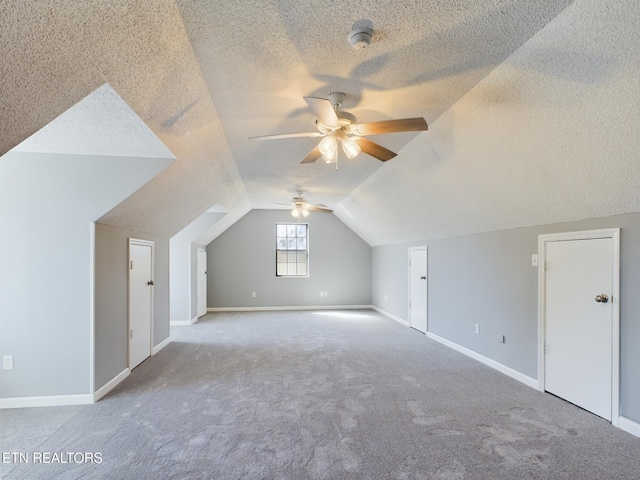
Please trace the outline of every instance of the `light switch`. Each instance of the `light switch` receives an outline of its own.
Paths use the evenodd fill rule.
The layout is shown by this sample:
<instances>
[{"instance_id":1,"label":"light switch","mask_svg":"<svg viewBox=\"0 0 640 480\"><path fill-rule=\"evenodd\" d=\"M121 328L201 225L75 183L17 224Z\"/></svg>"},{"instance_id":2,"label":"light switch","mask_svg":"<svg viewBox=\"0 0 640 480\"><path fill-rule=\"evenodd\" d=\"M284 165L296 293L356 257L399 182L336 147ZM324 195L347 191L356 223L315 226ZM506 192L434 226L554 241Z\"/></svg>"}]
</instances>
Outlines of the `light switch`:
<instances>
[{"instance_id":1,"label":"light switch","mask_svg":"<svg viewBox=\"0 0 640 480\"><path fill-rule=\"evenodd\" d=\"M531 266L533 267L537 267L538 265L538 254L532 254L531 257Z\"/></svg>"}]
</instances>

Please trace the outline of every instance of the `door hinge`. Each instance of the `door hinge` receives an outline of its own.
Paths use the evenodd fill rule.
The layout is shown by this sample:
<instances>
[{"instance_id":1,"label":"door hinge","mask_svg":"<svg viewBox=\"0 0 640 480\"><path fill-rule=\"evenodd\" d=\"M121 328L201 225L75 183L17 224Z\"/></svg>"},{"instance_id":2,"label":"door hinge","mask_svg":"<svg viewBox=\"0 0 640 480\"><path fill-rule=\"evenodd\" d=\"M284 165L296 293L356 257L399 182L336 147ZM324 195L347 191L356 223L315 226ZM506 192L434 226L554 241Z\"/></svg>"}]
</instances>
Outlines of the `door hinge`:
<instances>
[{"instance_id":1,"label":"door hinge","mask_svg":"<svg viewBox=\"0 0 640 480\"><path fill-rule=\"evenodd\" d=\"M545 341L543 344L543 354L546 354L547 352L547 345Z\"/></svg>"},{"instance_id":2,"label":"door hinge","mask_svg":"<svg viewBox=\"0 0 640 480\"><path fill-rule=\"evenodd\" d=\"M130 270L133 270L133 261L130 261Z\"/></svg>"},{"instance_id":3,"label":"door hinge","mask_svg":"<svg viewBox=\"0 0 640 480\"><path fill-rule=\"evenodd\" d=\"M134 338L133 337L133 332L134 331L130 330L130 339Z\"/></svg>"}]
</instances>

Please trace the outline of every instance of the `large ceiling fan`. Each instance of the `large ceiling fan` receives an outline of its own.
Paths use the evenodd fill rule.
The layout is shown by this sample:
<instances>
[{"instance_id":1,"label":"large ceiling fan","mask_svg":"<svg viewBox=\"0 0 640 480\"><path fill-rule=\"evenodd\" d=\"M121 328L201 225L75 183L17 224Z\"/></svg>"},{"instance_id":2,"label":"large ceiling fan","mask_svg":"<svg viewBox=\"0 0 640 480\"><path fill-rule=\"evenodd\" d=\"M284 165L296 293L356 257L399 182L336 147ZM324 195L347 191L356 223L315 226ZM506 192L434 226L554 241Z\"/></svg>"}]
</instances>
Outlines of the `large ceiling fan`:
<instances>
[{"instance_id":1,"label":"large ceiling fan","mask_svg":"<svg viewBox=\"0 0 640 480\"><path fill-rule=\"evenodd\" d=\"M299 220L304 217L307 217L311 211L316 211L326 213L331 213L334 211L321 204L314 205L309 203L305 199L302 194L302 190L298 190L296 196L292 200L291 204L280 204L283 205L290 205L293 207L291 211L291 215Z\"/></svg>"},{"instance_id":2,"label":"large ceiling fan","mask_svg":"<svg viewBox=\"0 0 640 480\"><path fill-rule=\"evenodd\" d=\"M343 151L350 160L362 151L381 161L386 161L394 158L397 154L376 143L365 138L364 136L388 133L414 131L423 131L428 129L425 119L420 117L364 123L358 124L354 115L339 110L345 97L344 93L334 92L329 95L329 99L310 97L303 97L317 118L315 124L318 132L295 133L250 137L257 140L266 140L299 137L323 137L317 146L300 163L312 163L322 157L326 163L336 163L337 169L338 151L338 143L342 144Z\"/></svg>"}]
</instances>

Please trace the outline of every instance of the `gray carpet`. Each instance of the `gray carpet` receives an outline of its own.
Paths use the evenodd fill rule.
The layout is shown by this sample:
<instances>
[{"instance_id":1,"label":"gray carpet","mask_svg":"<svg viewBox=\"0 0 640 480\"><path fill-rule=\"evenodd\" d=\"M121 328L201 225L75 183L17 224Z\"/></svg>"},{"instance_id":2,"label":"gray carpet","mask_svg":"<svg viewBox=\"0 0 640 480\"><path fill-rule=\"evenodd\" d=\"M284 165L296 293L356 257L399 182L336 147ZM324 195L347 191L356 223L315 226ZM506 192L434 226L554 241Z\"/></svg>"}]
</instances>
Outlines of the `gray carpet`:
<instances>
[{"instance_id":1,"label":"gray carpet","mask_svg":"<svg viewBox=\"0 0 640 480\"><path fill-rule=\"evenodd\" d=\"M335 312L211 313L192 326L172 329L173 343L135 369L133 374L97 404L88 406L6 410L1 412L0 447L5 452L101 452L101 464L0 464L0 477L10 479L507 479L640 479L640 439L615 428L603 420L553 396L536 391L370 310Z\"/></svg>"}]
</instances>

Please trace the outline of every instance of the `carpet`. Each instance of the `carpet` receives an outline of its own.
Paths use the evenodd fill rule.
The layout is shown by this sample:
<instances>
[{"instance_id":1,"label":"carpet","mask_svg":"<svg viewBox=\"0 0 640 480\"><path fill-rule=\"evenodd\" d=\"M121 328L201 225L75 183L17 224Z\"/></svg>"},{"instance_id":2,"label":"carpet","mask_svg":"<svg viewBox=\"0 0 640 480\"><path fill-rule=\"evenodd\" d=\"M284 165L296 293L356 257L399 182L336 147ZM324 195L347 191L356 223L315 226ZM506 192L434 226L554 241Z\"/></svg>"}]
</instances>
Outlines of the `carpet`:
<instances>
[{"instance_id":1,"label":"carpet","mask_svg":"<svg viewBox=\"0 0 640 480\"><path fill-rule=\"evenodd\" d=\"M6 410L1 412L0 446L3 452L77 452L100 453L101 462L37 463L0 463L0 477L10 479L386 479L448 479L640 479L640 439L615 428L606 421L556 397L535 390L368 309L342 311L237 312L208 314L192 326L172 328L172 343L136 368L129 377L95 405Z\"/></svg>"}]
</instances>

